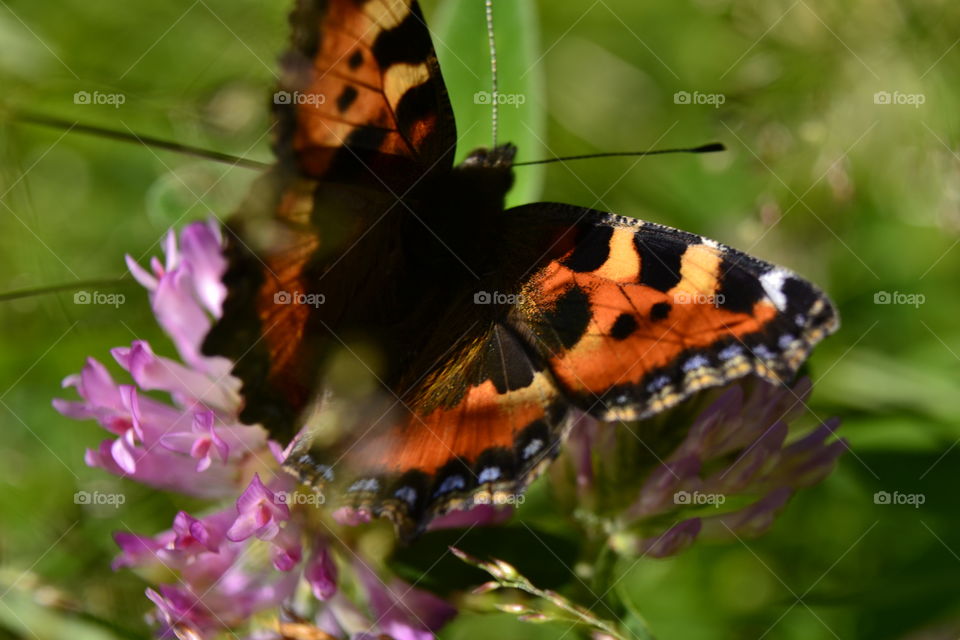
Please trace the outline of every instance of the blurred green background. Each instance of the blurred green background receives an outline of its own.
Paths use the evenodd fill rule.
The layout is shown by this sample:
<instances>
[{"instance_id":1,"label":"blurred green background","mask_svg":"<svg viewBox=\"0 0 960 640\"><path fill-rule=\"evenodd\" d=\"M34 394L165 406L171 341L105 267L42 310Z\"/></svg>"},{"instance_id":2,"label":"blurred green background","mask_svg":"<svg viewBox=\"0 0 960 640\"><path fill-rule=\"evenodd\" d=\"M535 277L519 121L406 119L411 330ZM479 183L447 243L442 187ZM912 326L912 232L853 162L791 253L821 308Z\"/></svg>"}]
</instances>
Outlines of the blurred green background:
<instances>
[{"instance_id":1,"label":"blurred green background","mask_svg":"<svg viewBox=\"0 0 960 640\"><path fill-rule=\"evenodd\" d=\"M582 161L540 170L520 168L515 203L538 197L613 211L701 233L796 270L828 290L840 309L844 327L811 358L814 416L840 415L851 449L825 484L797 496L767 536L741 544L699 545L672 560L643 560L625 568L617 588L662 640L741 638L959 638L960 623L960 508L958 473L960 426L960 165L956 151L960 128L960 6L946 0L917 3L886 0L572 0L531 2L502 0L497 9L502 91L524 95L524 105L501 108L502 137L520 143L519 159L724 142L724 154ZM133 283L77 285L78 281L120 278L125 252L144 262L169 226L231 211L254 177L253 172L140 146L9 122L6 109L20 108L268 161L268 103L286 34L287 1L209 0L127 3L116 0L5 0L0 12L0 292L70 284L66 292L4 300L0 309L0 638L145 638L143 582L128 572L111 573L112 531L159 532L186 502L84 467L82 453L105 437L98 425L63 419L49 407L63 377L78 370L88 354L108 362L108 349L142 337L169 354L140 288ZM454 103L464 148L489 143L489 107L474 104L474 92L490 89L481 1L424 2ZM565 628L525 626L508 616L463 615L444 635L451 638L561 638ZM122 490L129 499L119 508L74 505L76 490ZM126 295L120 307L74 304L74 288ZM923 494L921 507L874 504L877 491ZM75 92L123 95L121 106L75 104ZM529 505L549 515L549 500Z\"/></svg>"}]
</instances>

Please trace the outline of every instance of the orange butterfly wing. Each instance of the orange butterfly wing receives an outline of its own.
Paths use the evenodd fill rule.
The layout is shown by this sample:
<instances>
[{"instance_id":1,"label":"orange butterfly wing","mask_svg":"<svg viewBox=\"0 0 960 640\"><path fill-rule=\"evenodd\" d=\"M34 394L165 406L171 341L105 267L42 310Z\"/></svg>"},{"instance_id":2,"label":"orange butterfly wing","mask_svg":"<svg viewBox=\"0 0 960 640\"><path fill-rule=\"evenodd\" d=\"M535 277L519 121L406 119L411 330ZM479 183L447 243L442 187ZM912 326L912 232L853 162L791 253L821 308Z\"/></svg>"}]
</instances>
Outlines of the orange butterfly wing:
<instances>
[{"instance_id":1,"label":"orange butterfly wing","mask_svg":"<svg viewBox=\"0 0 960 640\"><path fill-rule=\"evenodd\" d=\"M478 292L494 292L510 302L493 306L497 317L492 326L451 347L450 355L416 383L412 394L396 397L403 410L361 417L343 454L311 445L308 437L291 457L305 479L320 484L333 480L343 491L342 504L392 518L406 533L418 533L439 513L520 494L557 453L573 417L583 410L603 420L640 419L667 409L697 391L752 374L777 382L791 377L817 342L837 328L837 317L829 300L815 287L790 272L701 237L651 223L564 205L536 204L507 211L503 246L495 261L501 269L478 282ZM455 308L457 316L480 313L485 306Z\"/></svg>"},{"instance_id":2,"label":"orange butterfly wing","mask_svg":"<svg viewBox=\"0 0 960 640\"><path fill-rule=\"evenodd\" d=\"M316 391L317 354L330 339L317 330L315 307L295 301L328 298L332 306L354 297L352 290L338 291L335 284L352 281L339 274L375 267L389 225L379 221L389 213L395 218L406 210L401 202L408 189L431 173L451 170L456 137L453 115L430 38L419 7L415 0L299 0L291 16L292 44L281 65L281 84L274 98L278 166L260 181L227 228L230 269L226 277L229 291L223 317L208 337L205 349L236 361L234 373L244 381L245 421L265 423L277 436L292 435L297 417ZM367 230L379 222L380 229L368 237Z\"/></svg>"},{"instance_id":3,"label":"orange butterfly wing","mask_svg":"<svg viewBox=\"0 0 960 640\"><path fill-rule=\"evenodd\" d=\"M290 19L293 29L292 48L283 59L281 85L274 99L280 132L276 147L280 161L293 163L304 175L334 181L360 182L398 192L436 167L448 169L452 163L456 136L454 120L429 33L416 0L300 0Z\"/></svg>"},{"instance_id":4,"label":"orange butterfly wing","mask_svg":"<svg viewBox=\"0 0 960 640\"><path fill-rule=\"evenodd\" d=\"M759 260L705 238L652 223L559 204L535 204L509 211L516 234L554 236L553 258L537 269L521 288L522 299L513 316L516 325L546 362L563 393L581 408L604 420L645 418L674 405L695 392L751 373L776 383L790 379L816 343L839 326L833 306L823 293L787 270Z\"/></svg>"},{"instance_id":5,"label":"orange butterfly wing","mask_svg":"<svg viewBox=\"0 0 960 640\"><path fill-rule=\"evenodd\" d=\"M335 445L321 444L309 433L295 446L288 460L307 483L334 488L336 497L331 503L390 517L407 536L421 531L438 515L478 504L507 504L557 455L561 437L571 422L568 405L534 357L528 354L517 334L497 322L484 330L472 331L407 394L400 392L375 395L332 418L341 421L342 440ZM323 409L336 415L337 409L329 406Z\"/></svg>"}]
</instances>

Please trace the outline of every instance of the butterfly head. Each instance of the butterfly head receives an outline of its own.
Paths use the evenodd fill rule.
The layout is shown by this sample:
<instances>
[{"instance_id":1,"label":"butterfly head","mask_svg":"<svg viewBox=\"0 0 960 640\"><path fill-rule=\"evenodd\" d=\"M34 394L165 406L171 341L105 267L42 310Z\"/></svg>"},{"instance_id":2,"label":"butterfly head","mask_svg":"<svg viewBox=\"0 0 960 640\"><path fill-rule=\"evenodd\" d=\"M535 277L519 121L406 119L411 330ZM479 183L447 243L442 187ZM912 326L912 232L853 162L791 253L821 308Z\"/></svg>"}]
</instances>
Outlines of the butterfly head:
<instances>
[{"instance_id":1,"label":"butterfly head","mask_svg":"<svg viewBox=\"0 0 960 640\"><path fill-rule=\"evenodd\" d=\"M493 169L509 170L512 166L517 149L512 143L507 143L490 149L486 148L479 148L472 151L462 163L462 167L479 167Z\"/></svg>"},{"instance_id":2,"label":"butterfly head","mask_svg":"<svg viewBox=\"0 0 960 640\"><path fill-rule=\"evenodd\" d=\"M492 208L499 208L503 206L503 198L513 184L513 162L516 152L516 147L510 143L490 148L480 148L473 150L455 170L445 185L447 191L455 195L457 203L472 202L479 211L488 211Z\"/></svg>"}]
</instances>

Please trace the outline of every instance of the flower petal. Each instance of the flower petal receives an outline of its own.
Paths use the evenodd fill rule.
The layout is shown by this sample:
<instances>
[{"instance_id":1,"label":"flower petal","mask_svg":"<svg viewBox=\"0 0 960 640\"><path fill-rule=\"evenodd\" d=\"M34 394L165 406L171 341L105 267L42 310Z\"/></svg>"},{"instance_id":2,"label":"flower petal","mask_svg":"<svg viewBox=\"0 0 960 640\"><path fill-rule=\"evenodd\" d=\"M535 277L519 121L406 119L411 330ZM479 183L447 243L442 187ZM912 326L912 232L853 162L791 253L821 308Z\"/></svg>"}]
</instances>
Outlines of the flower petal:
<instances>
[{"instance_id":1,"label":"flower petal","mask_svg":"<svg viewBox=\"0 0 960 640\"><path fill-rule=\"evenodd\" d=\"M315 596L318 600L325 601L333 597L337 590L337 579L338 573L336 565L325 541L318 539L315 544L315 550L306 569L304 576L310 585Z\"/></svg>"},{"instance_id":2,"label":"flower petal","mask_svg":"<svg viewBox=\"0 0 960 640\"><path fill-rule=\"evenodd\" d=\"M267 488L259 478L259 474L255 474L249 485L237 500L237 518L227 533L227 539L239 542L254 535L263 540L269 540L275 537L279 531L279 522L288 520L290 516L289 508L277 499L274 493Z\"/></svg>"}]
</instances>

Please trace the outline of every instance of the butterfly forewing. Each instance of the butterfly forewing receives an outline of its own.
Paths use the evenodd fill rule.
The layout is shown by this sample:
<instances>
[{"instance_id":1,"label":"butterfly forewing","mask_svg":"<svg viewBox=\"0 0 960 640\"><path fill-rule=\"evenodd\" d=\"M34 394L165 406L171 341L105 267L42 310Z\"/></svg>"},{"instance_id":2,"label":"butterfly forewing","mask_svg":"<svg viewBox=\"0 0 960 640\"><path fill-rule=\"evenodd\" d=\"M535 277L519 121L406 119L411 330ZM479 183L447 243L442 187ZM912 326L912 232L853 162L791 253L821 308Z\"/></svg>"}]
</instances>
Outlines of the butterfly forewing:
<instances>
[{"instance_id":1,"label":"butterfly forewing","mask_svg":"<svg viewBox=\"0 0 960 640\"><path fill-rule=\"evenodd\" d=\"M293 45L283 59L281 87L274 99L280 130L276 147L281 160L291 160L305 175L330 180L367 183L401 194L428 171L450 169L456 138L453 116L427 26L417 3L411 0L299 0L292 15Z\"/></svg>"},{"instance_id":2,"label":"butterfly forewing","mask_svg":"<svg viewBox=\"0 0 960 640\"><path fill-rule=\"evenodd\" d=\"M557 257L535 270L522 287L522 303L512 319L547 363L562 392L580 407L604 420L644 418L676 404L694 392L753 373L777 384L790 380L814 344L837 328L837 317L830 302L817 288L787 270L756 259L711 240L660 225L566 205L536 204L509 211L514 233L576 237L571 247L559 241L550 252Z\"/></svg>"}]
</instances>

